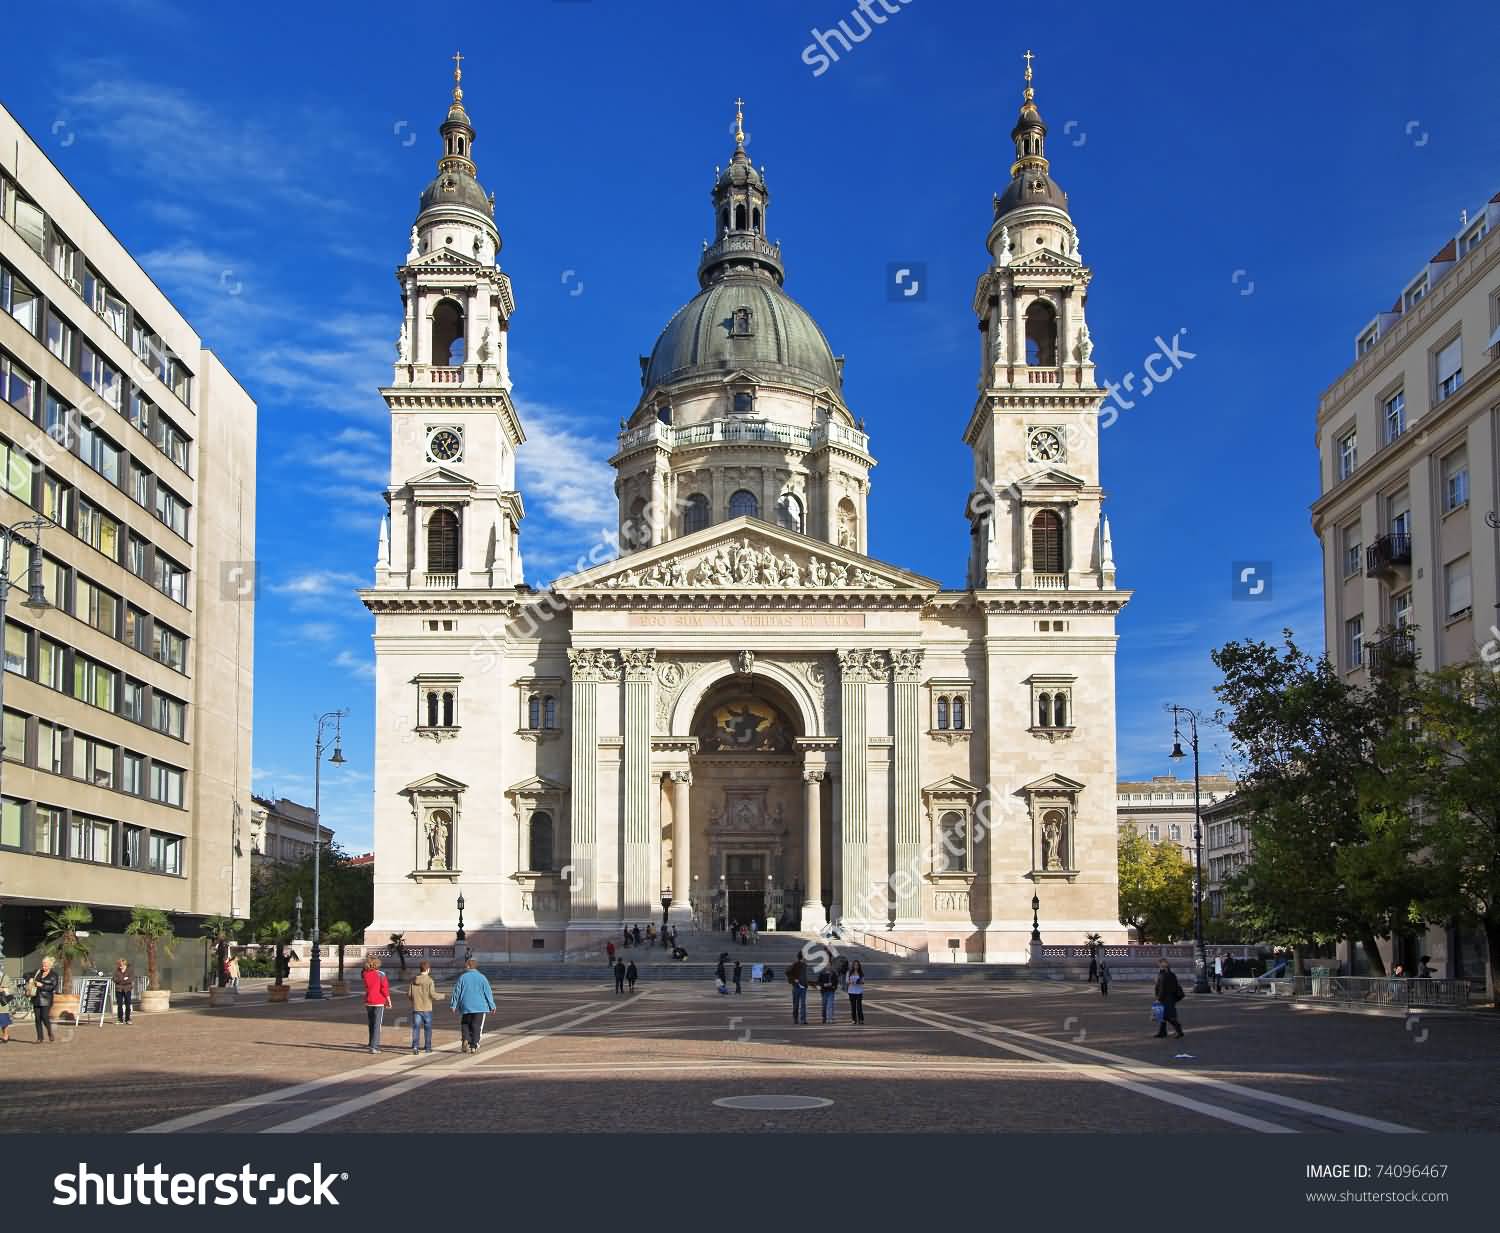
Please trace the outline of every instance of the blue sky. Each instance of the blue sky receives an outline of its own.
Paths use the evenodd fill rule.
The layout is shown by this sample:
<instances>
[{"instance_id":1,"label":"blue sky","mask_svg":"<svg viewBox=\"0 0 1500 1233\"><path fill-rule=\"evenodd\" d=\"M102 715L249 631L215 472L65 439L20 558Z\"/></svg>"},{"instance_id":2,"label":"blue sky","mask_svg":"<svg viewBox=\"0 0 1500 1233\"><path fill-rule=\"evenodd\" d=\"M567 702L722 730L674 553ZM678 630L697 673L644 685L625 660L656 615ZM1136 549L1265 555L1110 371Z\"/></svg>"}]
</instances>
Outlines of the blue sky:
<instances>
[{"instance_id":1,"label":"blue sky","mask_svg":"<svg viewBox=\"0 0 1500 1233\"><path fill-rule=\"evenodd\" d=\"M368 847L373 719L371 620L352 593L371 573L387 462L386 412L375 388L389 378L400 305L394 278L421 190L433 174L454 49L462 50L481 181L493 192L518 306L512 336L514 390L531 440L520 457L529 581L547 583L614 524L608 457L618 421L639 396L638 362L670 315L693 294L713 168L730 155L734 97L746 97L749 149L773 190L767 230L783 243L788 287L847 359L845 397L872 433L871 553L958 586L963 583L969 455L959 438L975 396L974 280L983 269L991 196L1007 184L1024 49L1031 47L1054 174L1067 190L1094 278L1088 311L1101 376L1117 380L1178 331L1195 358L1102 433L1102 466L1121 584L1136 592L1119 625L1119 744L1121 776L1168 772L1168 700L1213 708L1211 646L1292 626L1305 646L1322 647L1319 558L1306 511L1316 494L1315 403L1351 360L1353 336L1479 204L1500 188L1500 106L1492 60L1500 13L1480 5L1436 22L1400 4L1265 6L1204 14L1199 6L1078 4L1023 12L982 0L911 0L817 76L803 56L813 34L849 19L854 0L768 1L743 8L665 0L532 0L431 15L385 2L207 7L176 0L88 0L66 21L35 5L8 13L0 96L245 384L260 405L255 789L310 800L313 715L345 705L347 768L324 775L324 818L353 849ZM1270 599L1232 600L1232 564L1271 562ZM924 296L897 303L886 296L890 266L924 265ZM1207 730L1204 769L1215 769L1226 739Z\"/></svg>"}]
</instances>

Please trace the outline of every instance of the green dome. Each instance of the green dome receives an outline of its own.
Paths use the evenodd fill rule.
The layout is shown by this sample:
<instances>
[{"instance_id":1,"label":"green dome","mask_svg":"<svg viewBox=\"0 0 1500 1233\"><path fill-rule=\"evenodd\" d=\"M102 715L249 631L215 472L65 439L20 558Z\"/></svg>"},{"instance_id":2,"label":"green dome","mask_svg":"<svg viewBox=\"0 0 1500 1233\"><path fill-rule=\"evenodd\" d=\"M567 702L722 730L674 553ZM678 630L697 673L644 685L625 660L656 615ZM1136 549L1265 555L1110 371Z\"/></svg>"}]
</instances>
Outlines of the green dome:
<instances>
[{"instance_id":1,"label":"green dome","mask_svg":"<svg viewBox=\"0 0 1500 1233\"><path fill-rule=\"evenodd\" d=\"M725 375L743 368L767 379L784 379L809 388L826 387L838 392L842 381L829 343L811 316L770 278L748 273L715 280L672 317L660 336L649 359L643 379L645 388L716 374ZM748 320L735 318L740 309L748 309Z\"/></svg>"}]
</instances>

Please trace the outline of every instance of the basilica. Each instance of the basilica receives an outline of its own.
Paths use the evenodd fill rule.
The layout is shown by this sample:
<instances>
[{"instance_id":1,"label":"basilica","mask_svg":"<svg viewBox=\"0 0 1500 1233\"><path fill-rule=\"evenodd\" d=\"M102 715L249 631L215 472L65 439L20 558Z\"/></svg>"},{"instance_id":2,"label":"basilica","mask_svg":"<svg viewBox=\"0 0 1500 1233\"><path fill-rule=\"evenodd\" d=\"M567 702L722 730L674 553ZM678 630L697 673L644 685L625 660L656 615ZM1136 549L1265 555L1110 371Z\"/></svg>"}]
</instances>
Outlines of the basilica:
<instances>
[{"instance_id":1,"label":"basilica","mask_svg":"<svg viewBox=\"0 0 1500 1233\"><path fill-rule=\"evenodd\" d=\"M698 291L667 323L641 364L614 454L620 550L542 588L524 581L516 458L526 430L512 400L508 358L515 305L491 195L481 187L458 69L435 178L423 192L399 279L402 309L393 379L381 392L391 412L391 470L373 584L359 594L376 619L375 945L401 931L408 947L463 944L486 963L554 958L663 915L686 930L754 920L762 928L810 932L836 925L849 938L931 961L1023 961L1039 913L1048 943L1125 939L1116 911L1115 619L1130 595L1119 589L1099 475L1097 386L1086 312L1090 278L1066 194L1052 177L1028 59L1009 181L996 196L972 302L979 332L977 396L967 415L953 408L952 434L972 455L967 586L956 591L870 556L873 442L843 393L843 364L808 311L788 294L782 249L766 239L771 189L745 153L743 127L712 191L713 237L697 262Z\"/></svg>"}]
</instances>

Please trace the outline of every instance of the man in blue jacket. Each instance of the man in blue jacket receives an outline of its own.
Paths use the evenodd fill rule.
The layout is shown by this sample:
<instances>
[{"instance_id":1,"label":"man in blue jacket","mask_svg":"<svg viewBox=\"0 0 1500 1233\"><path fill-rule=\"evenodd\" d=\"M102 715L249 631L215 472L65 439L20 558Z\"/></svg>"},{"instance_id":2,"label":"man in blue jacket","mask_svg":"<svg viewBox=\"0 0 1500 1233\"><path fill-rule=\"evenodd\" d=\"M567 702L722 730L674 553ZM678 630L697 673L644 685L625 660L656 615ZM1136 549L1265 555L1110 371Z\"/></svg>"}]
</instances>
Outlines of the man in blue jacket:
<instances>
[{"instance_id":1,"label":"man in blue jacket","mask_svg":"<svg viewBox=\"0 0 1500 1233\"><path fill-rule=\"evenodd\" d=\"M461 1044L463 1053L477 1053L485 1013L496 1010L496 1006L488 980L477 969L476 961L470 957L466 962L465 969L454 986L450 1000L450 1008L461 1015Z\"/></svg>"}]
</instances>

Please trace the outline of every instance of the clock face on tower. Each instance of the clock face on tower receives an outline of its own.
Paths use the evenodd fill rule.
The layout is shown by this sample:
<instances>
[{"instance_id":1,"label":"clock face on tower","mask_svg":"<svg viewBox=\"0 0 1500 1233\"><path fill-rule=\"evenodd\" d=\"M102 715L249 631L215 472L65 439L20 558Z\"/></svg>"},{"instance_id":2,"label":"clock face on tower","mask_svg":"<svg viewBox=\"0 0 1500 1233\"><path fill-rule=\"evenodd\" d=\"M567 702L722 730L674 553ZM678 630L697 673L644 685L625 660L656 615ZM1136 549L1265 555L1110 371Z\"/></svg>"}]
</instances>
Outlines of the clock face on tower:
<instances>
[{"instance_id":1,"label":"clock face on tower","mask_svg":"<svg viewBox=\"0 0 1500 1233\"><path fill-rule=\"evenodd\" d=\"M428 429L427 450L430 460L438 462L455 462L462 460L463 450L463 437L461 429L454 427L441 427Z\"/></svg>"},{"instance_id":2,"label":"clock face on tower","mask_svg":"<svg viewBox=\"0 0 1500 1233\"><path fill-rule=\"evenodd\" d=\"M1066 456L1062 431L1056 428L1030 428L1028 436L1028 458L1033 461L1052 462L1063 461Z\"/></svg>"}]
</instances>

